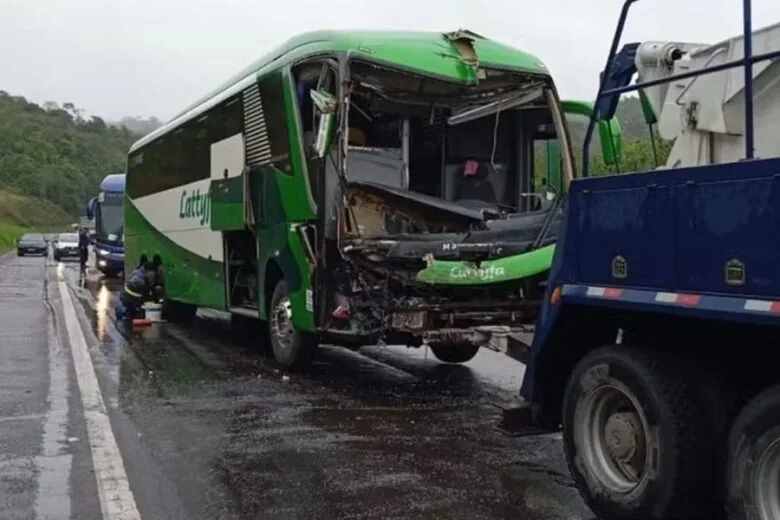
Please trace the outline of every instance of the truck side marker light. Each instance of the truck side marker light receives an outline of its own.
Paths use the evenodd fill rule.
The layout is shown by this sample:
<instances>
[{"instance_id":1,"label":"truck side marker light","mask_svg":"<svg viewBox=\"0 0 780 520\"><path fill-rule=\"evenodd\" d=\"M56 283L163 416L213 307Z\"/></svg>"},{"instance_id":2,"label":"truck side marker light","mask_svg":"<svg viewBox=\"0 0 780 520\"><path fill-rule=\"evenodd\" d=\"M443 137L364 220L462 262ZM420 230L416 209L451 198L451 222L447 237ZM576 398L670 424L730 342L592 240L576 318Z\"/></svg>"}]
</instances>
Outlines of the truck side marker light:
<instances>
[{"instance_id":1,"label":"truck side marker light","mask_svg":"<svg viewBox=\"0 0 780 520\"><path fill-rule=\"evenodd\" d=\"M700 299L700 295L673 293L661 292L656 294L655 301L661 303L667 303L690 306L698 306Z\"/></svg>"},{"instance_id":2,"label":"truck side marker light","mask_svg":"<svg viewBox=\"0 0 780 520\"><path fill-rule=\"evenodd\" d=\"M762 312L766 312L776 314L780 314L780 302L760 300L746 300L743 309L746 311Z\"/></svg>"},{"instance_id":3,"label":"truck side marker light","mask_svg":"<svg viewBox=\"0 0 780 520\"><path fill-rule=\"evenodd\" d=\"M561 287L557 285L553 291L550 298L550 304L554 305L560 300L561 294Z\"/></svg>"}]
</instances>

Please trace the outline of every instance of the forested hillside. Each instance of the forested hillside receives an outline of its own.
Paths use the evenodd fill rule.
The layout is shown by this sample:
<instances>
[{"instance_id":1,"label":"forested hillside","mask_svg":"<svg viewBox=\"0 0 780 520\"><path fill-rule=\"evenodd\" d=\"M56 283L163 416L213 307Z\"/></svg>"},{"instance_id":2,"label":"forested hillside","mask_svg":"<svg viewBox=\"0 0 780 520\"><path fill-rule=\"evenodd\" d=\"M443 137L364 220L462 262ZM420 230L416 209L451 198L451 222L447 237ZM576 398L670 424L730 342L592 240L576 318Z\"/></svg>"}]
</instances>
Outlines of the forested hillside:
<instances>
[{"instance_id":1,"label":"forested hillside","mask_svg":"<svg viewBox=\"0 0 780 520\"><path fill-rule=\"evenodd\" d=\"M81 110L69 103L59 104L50 102L40 106L21 97L0 91L0 189L23 195L45 199L57 205L73 217L83 214L85 203L90 197L96 195L99 183L106 174L124 171L127 149L138 136L123 126L109 125L99 117L84 117Z\"/></svg>"},{"instance_id":2,"label":"forested hillside","mask_svg":"<svg viewBox=\"0 0 780 520\"><path fill-rule=\"evenodd\" d=\"M142 117L123 117L120 121L108 123L111 125L125 127L132 133L141 136L150 133L163 125L162 121L155 117L144 118Z\"/></svg>"},{"instance_id":3,"label":"forested hillside","mask_svg":"<svg viewBox=\"0 0 780 520\"><path fill-rule=\"evenodd\" d=\"M0 190L0 254L14 247L18 238L27 230L48 231L66 230L74 219L58 206L48 201L37 198L19 195Z\"/></svg>"}]
</instances>

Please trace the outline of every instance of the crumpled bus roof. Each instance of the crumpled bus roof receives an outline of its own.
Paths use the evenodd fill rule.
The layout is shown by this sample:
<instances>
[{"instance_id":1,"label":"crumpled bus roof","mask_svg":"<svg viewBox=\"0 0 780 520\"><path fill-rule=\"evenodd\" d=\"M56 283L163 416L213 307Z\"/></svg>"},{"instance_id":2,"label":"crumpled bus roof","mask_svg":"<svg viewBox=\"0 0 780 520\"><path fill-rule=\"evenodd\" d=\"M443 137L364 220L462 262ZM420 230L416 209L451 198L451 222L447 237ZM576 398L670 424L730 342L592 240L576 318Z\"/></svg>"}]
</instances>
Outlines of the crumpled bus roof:
<instances>
[{"instance_id":1,"label":"crumpled bus roof","mask_svg":"<svg viewBox=\"0 0 780 520\"><path fill-rule=\"evenodd\" d=\"M162 135L224 99L244 89L260 75L277 69L311 54L348 52L355 57L375 61L424 74L469 84L476 82L476 72L464 62L457 49L446 33L430 32L351 30L330 30L303 33L292 38L238 72L216 88L187 107L160 128L135 143L131 148L131 152ZM472 39L481 66L524 71L547 75L548 69L537 57L509 46L468 31L460 30L457 34Z\"/></svg>"}]
</instances>

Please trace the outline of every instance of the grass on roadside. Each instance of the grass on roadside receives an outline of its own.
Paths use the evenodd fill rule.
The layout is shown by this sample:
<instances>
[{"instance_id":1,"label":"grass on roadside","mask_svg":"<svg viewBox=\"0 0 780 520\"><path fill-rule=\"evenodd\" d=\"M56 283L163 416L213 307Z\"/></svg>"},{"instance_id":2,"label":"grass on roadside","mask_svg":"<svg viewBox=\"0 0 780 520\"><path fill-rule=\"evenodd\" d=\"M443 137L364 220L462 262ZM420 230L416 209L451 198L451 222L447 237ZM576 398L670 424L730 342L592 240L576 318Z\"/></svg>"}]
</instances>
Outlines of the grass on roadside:
<instances>
[{"instance_id":1,"label":"grass on roadside","mask_svg":"<svg viewBox=\"0 0 780 520\"><path fill-rule=\"evenodd\" d=\"M15 248L18 239L26 232L39 232L44 233L64 231L68 231L68 226L75 220L58 206L46 200L28 197L0 190L0 255Z\"/></svg>"},{"instance_id":2,"label":"grass on roadside","mask_svg":"<svg viewBox=\"0 0 780 520\"><path fill-rule=\"evenodd\" d=\"M17 241L26 230L20 227L8 224L0 223L0 254L2 254L13 249L16 245Z\"/></svg>"}]
</instances>

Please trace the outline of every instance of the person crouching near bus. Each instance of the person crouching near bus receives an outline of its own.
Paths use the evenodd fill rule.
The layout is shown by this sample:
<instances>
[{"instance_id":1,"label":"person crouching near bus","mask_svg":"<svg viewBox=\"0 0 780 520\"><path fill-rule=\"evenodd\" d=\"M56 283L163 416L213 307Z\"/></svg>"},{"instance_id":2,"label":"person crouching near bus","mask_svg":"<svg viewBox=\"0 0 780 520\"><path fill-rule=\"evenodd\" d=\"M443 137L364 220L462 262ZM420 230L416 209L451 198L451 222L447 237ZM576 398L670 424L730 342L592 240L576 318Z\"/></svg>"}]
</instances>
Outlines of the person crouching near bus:
<instances>
[{"instance_id":1,"label":"person crouching near bus","mask_svg":"<svg viewBox=\"0 0 780 520\"><path fill-rule=\"evenodd\" d=\"M130 320L141 317L142 313L141 309L144 303L148 301L159 301L163 292L157 270L158 264L153 262L145 262L137 267L125 280L125 284L119 299L120 303L115 310L117 319L121 319Z\"/></svg>"}]
</instances>

